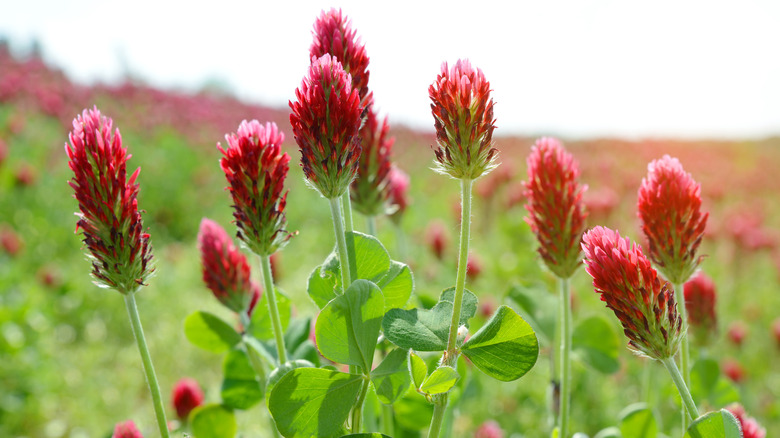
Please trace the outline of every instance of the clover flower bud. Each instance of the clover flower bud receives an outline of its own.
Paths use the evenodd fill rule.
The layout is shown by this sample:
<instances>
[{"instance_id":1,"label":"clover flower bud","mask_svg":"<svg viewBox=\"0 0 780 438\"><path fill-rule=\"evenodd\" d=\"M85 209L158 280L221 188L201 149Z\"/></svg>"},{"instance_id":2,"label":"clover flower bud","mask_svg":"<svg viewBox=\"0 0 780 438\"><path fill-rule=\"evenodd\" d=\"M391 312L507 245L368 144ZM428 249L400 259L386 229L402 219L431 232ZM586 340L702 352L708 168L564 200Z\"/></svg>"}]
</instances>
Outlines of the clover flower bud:
<instances>
[{"instance_id":1,"label":"clover flower bud","mask_svg":"<svg viewBox=\"0 0 780 438\"><path fill-rule=\"evenodd\" d=\"M684 286L684 290L685 304L687 312L689 325L693 332L696 339L703 345L708 344L712 334L716 331L717 321L715 310L716 298L715 285L711 278L700 272L687 282Z\"/></svg>"},{"instance_id":2,"label":"clover flower bud","mask_svg":"<svg viewBox=\"0 0 780 438\"><path fill-rule=\"evenodd\" d=\"M193 409L203 404L204 399L204 395L198 383L194 379L186 378L182 378L174 386L172 394L172 401L178 416L181 420L185 421Z\"/></svg>"}]
</instances>

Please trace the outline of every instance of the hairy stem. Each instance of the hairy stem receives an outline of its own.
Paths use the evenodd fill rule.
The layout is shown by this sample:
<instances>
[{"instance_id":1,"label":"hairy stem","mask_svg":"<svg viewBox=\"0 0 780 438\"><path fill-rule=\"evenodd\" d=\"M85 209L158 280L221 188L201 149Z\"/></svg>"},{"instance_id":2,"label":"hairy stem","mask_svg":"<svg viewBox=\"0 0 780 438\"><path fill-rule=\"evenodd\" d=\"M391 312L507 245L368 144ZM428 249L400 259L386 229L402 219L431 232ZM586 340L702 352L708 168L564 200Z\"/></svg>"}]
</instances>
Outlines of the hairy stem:
<instances>
[{"instance_id":1,"label":"hairy stem","mask_svg":"<svg viewBox=\"0 0 780 438\"><path fill-rule=\"evenodd\" d=\"M353 231L353 219L351 205L350 191L348 188L341 197L343 213L344 217L343 218L345 227L345 231Z\"/></svg>"},{"instance_id":2,"label":"hairy stem","mask_svg":"<svg viewBox=\"0 0 780 438\"><path fill-rule=\"evenodd\" d=\"M571 344L572 335L571 330L571 313L569 279L558 278L559 292L559 317L561 329L560 344L560 371L561 375L560 388L560 413L559 417L561 437L568 437L568 423L570 408L570 396L571 364L570 360Z\"/></svg>"},{"instance_id":3,"label":"hairy stem","mask_svg":"<svg viewBox=\"0 0 780 438\"><path fill-rule=\"evenodd\" d=\"M148 348L145 338L133 292L129 292L124 295L126 305L134 336L140 352L147 381L152 397L157 421L160 431L161 437L168 438L169 434L167 420L165 414L161 393Z\"/></svg>"},{"instance_id":4,"label":"hairy stem","mask_svg":"<svg viewBox=\"0 0 780 438\"><path fill-rule=\"evenodd\" d=\"M331 213L337 245L337 250L340 264L340 268L342 283L342 294L344 293L350 284L350 266L347 253L347 248L344 227L338 198L329 199L330 203Z\"/></svg>"},{"instance_id":5,"label":"hairy stem","mask_svg":"<svg viewBox=\"0 0 780 438\"><path fill-rule=\"evenodd\" d=\"M693 418L698 418L699 414L696 406L689 391L688 387L685 383L673 357L669 357L661 360L669 372L681 396L688 423L690 423Z\"/></svg>"},{"instance_id":6,"label":"hairy stem","mask_svg":"<svg viewBox=\"0 0 780 438\"><path fill-rule=\"evenodd\" d=\"M682 283L673 285L675 292L675 297L678 307L678 311L681 317L683 326L686 330L682 339L680 349L680 367L683 381L686 385L690 385L689 347L689 343L687 330L688 324L687 310L685 305L684 290L684 283ZM683 431L687 431L687 428L690 422L690 413L686 414L686 410L685 405L683 405L682 412L682 419Z\"/></svg>"},{"instance_id":7,"label":"hairy stem","mask_svg":"<svg viewBox=\"0 0 780 438\"><path fill-rule=\"evenodd\" d=\"M277 304L269 255L260 256L265 293L268 299L268 307L271 318L272 328L275 338L279 365L286 363L287 359L286 351L283 334L283 330L280 318Z\"/></svg>"},{"instance_id":8,"label":"hairy stem","mask_svg":"<svg viewBox=\"0 0 780 438\"><path fill-rule=\"evenodd\" d=\"M441 429L447 406L448 400L447 394L442 394L439 398L438 402L434 404L434 408L433 415L427 438L438 438L440 434Z\"/></svg>"}]
</instances>

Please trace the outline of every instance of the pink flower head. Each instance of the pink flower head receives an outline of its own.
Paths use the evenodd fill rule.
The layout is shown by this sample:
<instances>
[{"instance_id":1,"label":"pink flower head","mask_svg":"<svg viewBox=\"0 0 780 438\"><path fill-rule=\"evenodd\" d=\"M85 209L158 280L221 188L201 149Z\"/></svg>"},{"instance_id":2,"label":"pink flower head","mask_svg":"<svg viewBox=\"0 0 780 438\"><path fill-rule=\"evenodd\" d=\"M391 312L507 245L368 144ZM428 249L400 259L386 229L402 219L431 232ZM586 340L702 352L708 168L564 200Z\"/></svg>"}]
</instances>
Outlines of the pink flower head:
<instances>
[{"instance_id":1,"label":"pink flower head","mask_svg":"<svg viewBox=\"0 0 780 438\"><path fill-rule=\"evenodd\" d=\"M172 401L180 420L186 420L192 410L202 404L204 400L204 395L198 383L194 379L188 378L182 378L174 386L172 394Z\"/></svg>"},{"instance_id":2,"label":"pink flower head","mask_svg":"<svg viewBox=\"0 0 780 438\"><path fill-rule=\"evenodd\" d=\"M438 146L435 152L437 163L437 171L443 174L448 174L454 178L473 180L495 168L498 150L493 145L493 132L495 128L493 114L493 101L490 95L490 85L481 70L473 68L468 60L459 60L450 68L445 61L436 80L429 88L429 95L432 102L431 107L435 122Z\"/></svg>"},{"instance_id":3,"label":"pink flower head","mask_svg":"<svg viewBox=\"0 0 780 438\"><path fill-rule=\"evenodd\" d=\"M442 260L443 258L444 252L448 244L448 240L445 227L441 222L437 221L430 224L427 229L427 240L429 247L438 260Z\"/></svg>"},{"instance_id":4,"label":"pink flower head","mask_svg":"<svg viewBox=\"0 0 780 438\"><path fill-rule=\"evenodd\" d=\"M722 364L724 374L731 380L735 383L739 383L742 382L745 376L745 372L743 367L737 360L729 358L724 360Z\"/></svg>"},{"instance_id":5,"label":"pink flower head","mask_svg":"<svg viewBox=\"0 0 780 438\"><path fill-rule=\"evenodd\" d=\"M98 109L86 110L73 121L73 128L69 136L70 144L64 146L69 159L69 166L75 175L68 183L74 190L80 209L76 230L81 228L93 267L92 274L98 286L114 288L122 294L132 293L138 289L153 272L150 236L143 231L143 224L137 204L138 185L136 181L140 167L127 179L126 162L130 157L123 146L119 130L112 131L112 120L100 114Z\"/></svg>"},{"instance_id":6,"label":"pink flower head","mask_svg":"<svg viewBox=\"0 0 780 438\"><path fill-rule=\"evenodd\" d=\"M467 276L471 282L475 281L479 277L483 270L483 265L481 259L477 255L473 254L469 254L467 260Z\"/></svg>"},{"instance_id":7,"label":"pink flower head","mask_svg":"<svg viewBox=\"0 0 780 438\"><path fill-rule=\"evenodd\" d=\"M643 179L638 194L638 214L642 223L641 227L649 243L649 256L668 280L676 284L682 284L691 276L700 263L703 257L696 257L696 252L702 239L706 226L708 213L701 213L700 185L694 181L690 174L685 172L679 160L666 156L649 164L647 177Z\"/></svg>"},{"instance_id":8,"label":"pink flower head","mask_svg":"<svg viewBox=\"0 0 780 438\"><path fill-rule=\"evenodd\" d=\"M366 53L364 45L352 27L349 19L339 10L333 8L328 11L322 11L319 17L315 21L313 34L314 40L310 48L310 59L317 59L328 53L341 63L345 71L351 75L353 88L358 92L361 102L366 105L370 99L368 89L369 73L368 69L369 59Z\"/></svg>"},{"instance_id":9,"label":"pink flower head","mask_svg":"<svg viewBox=\"0 0 780 438\"><path fill-rule=\"evenodd\" d=\"M523 183L525 188L526 208L529 213L526 220L537 237L540 245L538 250L547 267L560 278L569 278L580 265L580 240L585 228L586 213L582 197L587 187L578 183L579 170L577 161L568 153L556 138L540 138L533 146L527 159L528 173L528 181Z\"/></svg>"},{"instance_id":10,"label":"pink flower head","mask_svg":"<svg viewBox=\"0 0 780 438\"><path fill-rule=\"evenodd\" d=\"M639 246L630 242L628 238L621 239L618 232L602 227L596 227L584 234L582 246L585 254L586 271L592 276L595 290L613 311L620 321L628 338L630 348L636 352L655 359L664 359L672 356L676 353L682 337L682 321L678 313L673 290L668 282L662 282Z\"/></svg>"},{"instance_id":11,"label":"pink flower head","mask_svg":"<svg viewBox=\"0 0 780 438\"><path fill-rule=\"evenodd\" d=\"M326 198L333 199L342 195L348 188L357 173L358 162L361 151L359 132L363 108L360 103L358 92L352 88L350 76L346 73L339 62L327 54L311 63L308 74L296 92L296 102L289 102L292 111L290 117L295 139L302 153L301 164L307 181Z\"/></svg>"},{"instance_id":12,"label":"pink flower head","mask_svg":"<svg viewBox=\"0 0 780 438\"><path fill-rule=\"evenodd\" d=\"M384 205L389 196L389 187L390 175L392 167L391 160L392 147L395 139L388 136L389 126L386 116L381 124L373 108L369 108L365 122L360 130L362 145L362 150L359 161L357 176L351 186L351 198L353 207L361 213L367 216L376 216L384 212Z\"/></svg>"},{"instance_id":13,"label":"pink flower head","mask_svg":"<svg viewBox=\"0 0 780 438\"><path fill-rule=\"evenodd\" d=\"M201 221L198 240L203 270L203 280L214 295L222 304L237 313L247 312L253 297L253 286L250 278L251 274L249 265L245 256L233 243L226 231L215 222L205 218Z\"/></svg>"},{"instance_id":14,"label":"pink flower head","mask_svg":"<svg viewBox=\"0 0 780 438\"><path fill-rule=\"evenodd\" d=\"M743 438L766 438L766 430L753 418L748 416L742 406L737 403L733 403L725 408L734 415L740 424L742 430Z\"/></svg>"},{"instance_id":15,"label":"pink flower head","mask_svg":"<svg viewBox=\"0 0 780 438\"><path fill-rule=\"evenodd\" d=\"M684 285L684 290L685 304L687 312L689 325L692 328L697 340L704 345L708 344L710 335L715 332L717 324L717 320L715 311L716 299L715 285L711 278L702 273L698 273Z\"/></svg>"},{"instance_id":16,"label":"pink flower head","mask_svg":"<svg viewBox=\"0 0 780 438\"><path fill-rule=\"evenodd\" d=\"M409 203L408 196L408 191L410 184L410 180L409 175L395 165L391 167L388 179L388 198L390 206L389 210L391 220L398 224Z\"/></svg>"},{"instance_id":17,"label":"pink flower head","mask_svg":"<svg viewBox=\"0 0 780 438\"><path fill-rule=\"evenodd\" d=\"M143 438L143 436L132 420L128 420L126 421L116 424L112 437L113 438Z\"/></svg>"},{"instance_id":18,"label":"pink flower head","mask_svg":"<svg viewBox=\"0 0 780 438\"><path fill-rule=\"evenodd\" d=\"M727 333L728 338L732 343L738 347L741 347L747 335L747 328L743 322L737 321L730 324L728 328Z\"/></svg>"},{"instance_id":19,"label":"pink flower head","mask_svg":"<svg viewBox=\"0 0 780 438\"><path fill-rule=\"evenodd\" d=\"M287 194L284 190L284 181L288 173L290 157L287 153L282 153L281 148L284 136L274 123L260 124L256 119L248 123L245 119L240 125L236 134L225 135L229 147L224 150L220 144L216 145L224 156L219 161L227 179L234 204L234 216L238 229L238 237L255 253L261 255L270 255L285 244L292 235L285 230L286 220L284 212Z\"/></svg>"},{"instance_id":20,"label":"pink flower head","mask_svg":"<svg viewBox=\"0 0 780 438\"><path fill-rule=\"evenodd\" d=\"M476 431L474 437L477 438L504 438L504 433L500 426L497 422L491 420L483 423L479 427Z\"/></svg>"}]
</instances>

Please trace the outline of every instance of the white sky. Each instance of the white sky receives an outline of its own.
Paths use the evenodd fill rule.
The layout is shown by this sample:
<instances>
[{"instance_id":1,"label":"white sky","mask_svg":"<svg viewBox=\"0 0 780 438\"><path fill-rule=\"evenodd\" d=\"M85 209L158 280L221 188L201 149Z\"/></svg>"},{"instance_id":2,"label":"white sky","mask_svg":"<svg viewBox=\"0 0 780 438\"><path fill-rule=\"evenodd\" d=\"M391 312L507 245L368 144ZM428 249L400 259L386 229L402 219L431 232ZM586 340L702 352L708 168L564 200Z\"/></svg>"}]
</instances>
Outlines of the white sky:
<instances>
[{"instance_id":1,"label":"white sky","mask_svg":"<svg viewBox=\"0 0 780 438\"><path fill-rule=\"evenodd\" d=\"M225 81L244 100L285 107L306 72L312 25L322 9L341 7L365 43L370 60L370 85L381 112L389 115L392 122L433 130L426 87L436 78L442 62L468 58L484 71L492 86L498 129L495 134L556 135L571 137L613 136L758 137L780 133L780 0L693 1L571 0L541 1L347 1L328 3L305 0L248 1L222 0L209 2L152 0L118 1L98 0L5 0L0 10L0 34L9 37L16 48L22 48L35 36L41 41L46 59L80 82L118 80L125 68L160 87L196 88L210 78Z\"/></svg>"}]
</instances>

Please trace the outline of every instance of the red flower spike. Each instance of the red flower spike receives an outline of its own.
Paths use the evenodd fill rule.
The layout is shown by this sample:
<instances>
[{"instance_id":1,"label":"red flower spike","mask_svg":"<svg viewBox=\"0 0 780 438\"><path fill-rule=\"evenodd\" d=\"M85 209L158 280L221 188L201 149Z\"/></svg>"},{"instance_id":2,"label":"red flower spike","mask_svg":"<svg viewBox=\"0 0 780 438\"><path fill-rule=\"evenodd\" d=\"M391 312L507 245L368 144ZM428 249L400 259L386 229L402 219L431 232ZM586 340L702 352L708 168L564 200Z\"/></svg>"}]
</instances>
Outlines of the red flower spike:
<instances>
[{"instance_id":1,"label":"red flower spike","mask_svg":"<svg viewBox=\"0 0 780 438\"><path fill-rule=\"evenodd\" d=\"M269 255L285 245L292 235L285 230L286 218L284 212L287 194L284 190L284 181L288 173L290 157L287 153L282 153L281 148L284 136L274 123L260 124L256 119L248 123L245 119L240 125L236 133L227 135L228 148L224 150L218 142L217 147L223 155L219 163L226 176L233 201L234 217L239 230L237 236L255 253L261 255Z\"/></svg>"},{"instance_id":2,"label":"red flower spike","mask_svg":"<svg viewBox=\"0 0 780 438\"><path fill-rule=\"evenodd\" d=\"M128 420L123 422L116 424L114 431L111 438L143 438L143 436L136 426L132 420Z\"/></svg>"},{"instance_id":3,"label":"red flower spike","mask_svg":"<svg viewBox=\"0 0 780 438\"><path fill-rule=\"evenodd\" d=\"M346 73L340 63L327 54L313 62L301 85L296 91L296 102L289 102L291 110L290 121L293 128L294 136L302 155L301 164L305 176L310 184L328 199L334 199L342 195L349 187L357 172L358 162L361 151L359 131L363 109L360 103L358 92L352 88L350 76Z\"/></svg>"},{"instance_id":4,"label":"red flower spike","mask_svg":"<svg viewBox=\"0 0 780 438\"><path fill-rule=\"evenodd\" d=\"M80 210L76 231L81 229L93 268L92 274L98 286L113 288L123 294L132 293L142 286L153 272L150 236L143 231L143 223L137 205L138 185L136 181L140 168L127 178L126 163L130 156L122 145L121 135L118 129L112 132L112 119L101 115L96 107L85 111L73 121L73 128L69 136L70 143L64 146L69 159L69 166L75 175L68 183L74 189Z\"/></svg>"},{"instance_id":5,"label":"red flower spike","mask_svg":"<svg viewBox=\"0 0 780 438\"><path fill-rule=\"evenodd\" d=\"M341 63L345 71L351 75L353 89L358 91L360 99L365 107L371 99L368 89L368 83L370 74L368 70L369 59L366 53L364 45L352 27L349 19L339 10L333 8L328 11L322 11L320 16L315 21L313 34L314 40L310 48L310 59L317 59L328 53Z\"/></svg>"},{"instance_id":6,"label":"red flower spike","mask_svg":"<svg viewBox=\"0 0 780 438\"><path fill-rule=\"evenodd\" d=\"M493 101L490 95L490 85L481 70L473 68L468 60L459 60L450 68L445 61L436 80L429 88L429 95L432 102L431 107L435 122L438 147L435 151L437 164L435 170L440 173L449 175L457 179L474 179L489 172L497 166L496 160L498 151L493 145L493 132L495 128L493 114Z\"/></svg>"},{"instance_id":7,"label":"red flower spike","mask_svg":"<svg viewBox=\"0 0 780 438\"><path fill-rule=\"evenodd\" d=\"M647 177L643 179L638 194L638 215L642 222L641 227L649 243L649 256L666 278L675 284L682 284L690 277L701 262L703 257L696 257L696 252L702 239L706 226L708 213L701 213L700 185L694 181L690 174L685 172L679 160L666 156L649 164Z\"/></svg>"},{"instance_id":8,"label":"red flower spike","mask_svg":"<svg viewBox=\"0 0 780 438\"><path fill-rule=\"evenodd\" d=\"M742 430L743 438L766 438L766 430L753 418L747 415L743 407L737 403L733 403L725 408L734 415L740 424Z\"/></svg>"},{"instance_id":9,"label":"red flower spike","mask_svg":"<svg viewBox=\"0 0 780 438\"><path fill-rule=\"evenodd\" d=\"M191 411L195 408L203 404L204 399L204 395L197 381L189 378L181 378L175 385L172 392L172 401L178 416L182 421L186 421Z\"/></svg>"},{"instance_id":10,"label":"red flower spike","mask_svg":"<svg viewBox=\"0 0 780 438\"><path fill-rule=\"evenodd\" d=\"M237 313L247 312L253 297L253 285L250 278L251 274L249 265L245 256L233 243L226 231L215 222L204 218L201 222L198 237L198 243L201 256L204 282L218 300L227 307Z\"/></svg>"},{"instance_id":11,"label":"red flower spike","mask_svg":"<svg viewBox=\"0 0 780 438\"><path fill-rule=\"evenodd\" d=\"M393 165L390 170L388 178L388 196L389 206L388 211L391 220L397 224L400 222L402 216L409 204L408 191L410 184L410 180L409 175L399 168Z\"/></svg>"},{"instance_id":12,"label":"red flower spike","mask_svg":"<svg viewBox=\"0 0 780 438\"><path fill-rule=\"evenodd\" d=\"M587 190L587 186L579 184L578 179L580 173L577 162L556 138L541 138L535 142L527 159L528 173L528 181L523 183L527 210L529 214L526 219L540 244L538 251L548 268L559 278L570 278L580 265L580 240L585 228L586 213L583 200L583 193Z\"/></svg>"},{"instance_id":13,"label":"red flower spike","mask_svg":"<svg viewBox=\"0 0 780 438\"><path fill-rule=\"evenodd\" d=\"M467 270L466 274L470 282L474 282L479 277L483 270L483 265L481 259L477 255L473 254L469 254L467 260Z\"/></svg>"},{"instance_id":14,"label":"red flower spike","mask_svg":"<svg viewBox=\"0 0 780 438\"><path fill-rule=\"evenodd\" d=\"M732 343L738 347L741 347L747 335L747 327L741 321L737 321L730 324L727 331L727 337Z\"/></svg>"},{"instance_id":15,"label":"red flower spike","mask_svg":"<svg viewBox=\"0 0 780 438\"><path fill-rule=\"evenodd\" d=\"M715 285L711 278L702 273L698 273L684 285L684 290L685 304L687 312L689 325L693 332L695 337L700 344L705 345L709 344L710 336L716 331L717 321L715 310L716 300L716 296Z\"/></svg>"},{"instance_id":16,"label":"red flower spike","mask_svg":"<svg viewBox=\"0 0 780 438\"><path fill-rule=\"evenodd\" d=\"M483 423L478 428L475 433L474 438L504 438L504 433L499 424L492 420L490 420Z\"/></svg>"},{"instance_id":17,"label":"red flower spike","mask_svg":"<svg viewBox=\"0 0 780 438\"><path fill-rule=\"evenodd\" d=\"M725 359L722 364L723 372L729 379L738 384L742 382L745 376L745 372L743 367L737 360L733 359Z\"/></svg>"},{"instance_id":18,"label":"red flower spike","mask_svg":"<svg viewBox=\"0 0 780 438\"><path fill-rule=\"evenodd\" d=\"M442 222L436 221L429 225L426 231L428 246L438 260L442 260L445 250L448 245L448 239L445 227Z\"/></svg>"},{"instance_id":19,"label":"red flower spike","mask_svg":"<svg viewBox=\"0 0 780 438\"><path fill-rule=\"evenodd\" d=\"M365 122L360 130L362 149L360 156L357 175L351 186L351 198L353 207L361 213L367 216L377 216L385 211L385 202L389 197L389 189L390 173L392 168L391 159L392 148L395 138L388 138L389 125L386 116L381 124L373 108L369 108Z\"/></svg>"},{"instance_id":20,"label":"red flower spike","mask_svg":"<svg viewBox=\"0 0 780 438\"><path fill-rule=\"evenodd\" d=\"M630 242L628 238L621 239L618 232L602 227L596 227L584 234L582 246L585 254L586 271L593 277L593 284L596 292L601 294L601 298L620 320L626 336L630 339L629 347L639 354L660 360L673 356L677 351L683 335L681 318L678 313L673 290L668 282L662 282L639 246Z\"/></svg>"}]
</instances>

